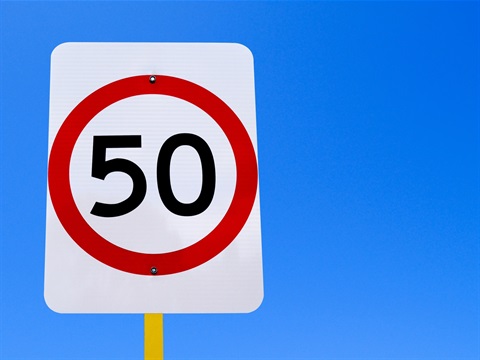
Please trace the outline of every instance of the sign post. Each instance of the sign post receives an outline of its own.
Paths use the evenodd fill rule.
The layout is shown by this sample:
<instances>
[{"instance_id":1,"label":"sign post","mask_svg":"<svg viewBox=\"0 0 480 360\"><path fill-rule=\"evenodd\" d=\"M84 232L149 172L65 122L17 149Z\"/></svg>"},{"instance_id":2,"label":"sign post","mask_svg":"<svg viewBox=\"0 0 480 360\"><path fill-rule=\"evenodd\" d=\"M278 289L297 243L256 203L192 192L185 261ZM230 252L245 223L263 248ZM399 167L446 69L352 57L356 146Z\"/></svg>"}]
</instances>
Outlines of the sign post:
<instances>
[{"instance_id":1,"label":"sign post","mask_svg":"<svg viewBox=\"0 0 480 360\"><path fill-rule=\"evenodd\" d=\"M144 356L145 360L163 360L163 314L144 314Z\"/></svg>"}]
</instances>

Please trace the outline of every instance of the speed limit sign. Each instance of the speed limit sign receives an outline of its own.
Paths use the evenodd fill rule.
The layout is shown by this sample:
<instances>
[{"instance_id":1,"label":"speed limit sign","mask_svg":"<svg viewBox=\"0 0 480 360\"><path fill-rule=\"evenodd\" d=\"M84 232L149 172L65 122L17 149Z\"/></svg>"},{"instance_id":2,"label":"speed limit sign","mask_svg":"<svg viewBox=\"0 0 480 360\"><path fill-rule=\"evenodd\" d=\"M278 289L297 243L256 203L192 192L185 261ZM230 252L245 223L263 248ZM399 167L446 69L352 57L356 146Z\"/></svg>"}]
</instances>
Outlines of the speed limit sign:
<instances>
[{"instance_id":1,"label":"speed limit sign","mask_svg":"<svg viewBox=\"0 0 480 360\"><path fill-rule=\"evenodd\" d=\"M244 45L225 43L64 43L52 52L51 71L45 273L45 300L52 310L63 313L202 313L251 312L259 306L263 298L263 289L253 59L251 52Z\"/></svg>"}]
</instances>

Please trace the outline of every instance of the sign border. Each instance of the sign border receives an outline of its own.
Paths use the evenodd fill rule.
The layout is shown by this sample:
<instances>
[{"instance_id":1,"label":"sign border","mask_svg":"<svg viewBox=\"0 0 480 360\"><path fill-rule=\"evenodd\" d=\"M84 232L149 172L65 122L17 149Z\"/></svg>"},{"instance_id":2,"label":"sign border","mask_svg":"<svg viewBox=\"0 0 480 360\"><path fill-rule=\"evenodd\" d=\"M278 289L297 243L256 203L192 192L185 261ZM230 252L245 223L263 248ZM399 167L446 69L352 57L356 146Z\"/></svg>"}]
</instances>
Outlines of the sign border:
<instances>
[{"instance_id":1,"label":"sign border","mask_svg":"<svg viewBox=\"0 0 480 360\"><path fill-rule=\"evenodd\" d=\"M51 201L60 222L71 238L86 252L97 260L115 269L134 274L152 276L151 268L156 268L156 275L167 275L190 270L212 259L232 243L247 221L256 198L258 183L258 169L255 151L249 135L241 121L232 109L217 96L201 86L187 80L165 75L148 74L129 77L112 82L98 89L81 101L65 119L56 136L50 152L48 172L48 182ZM188 247L171 252L155 254L140 253L122 248L110 242L94 231L82 216L74 201L70 185L70 161L76 141L89 122L99 113L107 107L126 98L148 94L165 95L175 97L191 103L206 112L220 127L227 137L234 154L236 165L236 184L232 201L225 215L218 225L206 236ZM155 76L156 82L150 82L150 76Z\"/></svg>"}]
</instances>

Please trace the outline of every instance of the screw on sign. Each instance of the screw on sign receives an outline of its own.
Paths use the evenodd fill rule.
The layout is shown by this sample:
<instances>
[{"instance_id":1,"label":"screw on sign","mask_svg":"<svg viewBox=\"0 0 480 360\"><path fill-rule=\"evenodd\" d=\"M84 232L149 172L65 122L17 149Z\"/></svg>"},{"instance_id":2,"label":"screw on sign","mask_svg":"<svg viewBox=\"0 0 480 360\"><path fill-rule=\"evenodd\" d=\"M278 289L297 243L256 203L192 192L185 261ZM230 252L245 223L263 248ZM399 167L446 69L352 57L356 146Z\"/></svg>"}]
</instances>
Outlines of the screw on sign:
<instances>
[{"instance_id":1,"label":"screw on sign","mask_svg":"<svg viewBox=\"0 0 480 360\"><path fill-rule=\"evenodd\" d=\"M59 312L163 313L250 312L259 306L263 298L257 161L253 81L253 59L248 49L238 44L157 44L67 43L59 46L52 54L50 145L48 176L46 266L45 277L45 299L51 308ZM131 63L153 68L161 64L162 72L132 74ZM198 160L185 160L185 148ZM72 100L67 103L65 94L72 94ZM83 65L83 59L86 64L95 63L99 68Z\"/></svg>"}]
</instances>

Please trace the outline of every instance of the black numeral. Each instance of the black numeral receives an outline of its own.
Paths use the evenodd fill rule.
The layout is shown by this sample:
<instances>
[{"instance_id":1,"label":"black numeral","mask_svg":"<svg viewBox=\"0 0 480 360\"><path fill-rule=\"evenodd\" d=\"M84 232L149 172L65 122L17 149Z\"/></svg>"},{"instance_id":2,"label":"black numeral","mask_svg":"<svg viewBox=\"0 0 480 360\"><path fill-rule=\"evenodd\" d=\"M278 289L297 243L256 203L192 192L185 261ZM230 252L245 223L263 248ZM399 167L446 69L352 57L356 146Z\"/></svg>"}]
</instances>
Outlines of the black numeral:
<instances>
[{"instance_id":1,"label":"black numeral","mask_svg":"<svg viewBox=\"0 0 480 360\"><path fill-rule=\"evenodd\" d=\"M108 204L96 202L91 210L91 214L103 217L114 217L124 215L132 211L140 205L145 197L147 187L145 175L137 165L129 160L118 158L106 160L106 148L141 148L141 135L131 135L129 136L94 136L93 141L92 170L91 176L103 180L107 175L113 172L123 172L130 176L133 182L133 187L131 195L122 202L114 204Z\"/></svg>"},{"instance_id":2,"label":"black numeral","mask_svg":"<svg viewBox=\"0 0 480 360\"><path fill-rule=\"evenodd\" d=\"M160 197L166 208L176 215L185 216L195 216L206 210L212 202L214 194L216 181L215 165L213 155L207 143L201 138L195 134L182 133L170 137L162 146L159 153L157 163L157 184ZM106 160L106 148L141 148L141 135L121 135L117 136L110 135L106 136L93 136L92 170L91 176L103 180L112 172L123 172L130 176L133 183L132 194L122 202L114 204L108 204L96 202L91 210L91 214L102 217L114 217L124 215L136 209L145 198L147 187L145 175L139 167L131 161L120 158ZM181 146L190 146L196 150L200 158L202 169L202 185L200 193L197 199L191 203L182 203L173 195L170 173L171 161L174 151Z\"/></svg>"},{"instance_id":3,"label":"black numeral","mask_svg":"<svg viewBox=\"0 0 480 360\"><path fill-rule=\"evenodd\" d=\"M157 166L157 183L160 196L166 208L175 214L182 216L192 216L200 214L208 208L214 196L216 178L214 161L212 152L206 142L198 136L193 134L183 133L172 136L164 143L159 152ZM191 203L183 203L177 200L174 195L172 189L170 173L171 160L174 152L177 148L185 145L193 147L199 155L201 161L202 171L202 185L200 193L197 199Z\"/></svg>"}]
</instances>

